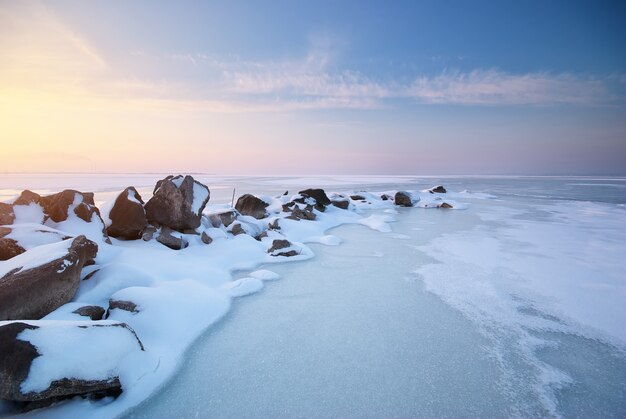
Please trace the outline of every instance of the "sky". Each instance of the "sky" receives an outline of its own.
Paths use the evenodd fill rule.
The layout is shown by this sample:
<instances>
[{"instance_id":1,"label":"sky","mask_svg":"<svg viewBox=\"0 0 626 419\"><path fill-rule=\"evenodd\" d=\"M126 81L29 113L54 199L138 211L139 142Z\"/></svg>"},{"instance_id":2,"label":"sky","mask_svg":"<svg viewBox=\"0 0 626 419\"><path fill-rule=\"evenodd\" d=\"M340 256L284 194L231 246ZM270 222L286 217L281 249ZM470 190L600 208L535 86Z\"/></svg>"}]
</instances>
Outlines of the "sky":
<instances>
[{"instance_id":1,"label":"sky","mask_svg":"<svg viewBox=\"0 0 626 419\"><path fill-rule=\"evenodd\" d=\"M152 172L230 174L350 174L445 175L466 174L626 174L626 1L481 1L232 1L0 0L0 172Z\"/></svg>"}]
</instances>

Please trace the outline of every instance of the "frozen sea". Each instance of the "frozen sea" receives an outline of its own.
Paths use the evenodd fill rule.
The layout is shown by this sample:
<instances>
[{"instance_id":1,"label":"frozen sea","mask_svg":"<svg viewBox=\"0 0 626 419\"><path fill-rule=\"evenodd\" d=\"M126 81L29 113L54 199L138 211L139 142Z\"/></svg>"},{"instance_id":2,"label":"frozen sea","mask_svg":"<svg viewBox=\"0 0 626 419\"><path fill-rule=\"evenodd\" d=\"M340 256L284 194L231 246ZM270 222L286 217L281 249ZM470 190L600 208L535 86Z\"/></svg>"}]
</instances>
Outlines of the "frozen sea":
<instances>
[{"instance_id":1,"label":"frozen sea","mask_svg":"<svg viewBox=\"0 0 626 419\"><path fill-rule=\"evenodd\" d=\"M212 189L209 207L229 204L233 193L277 194L315 186L338 192L425 189L442 183L458 201L469 205L465 210L412 209L396 208L391 232L377 232L358 225L339 226L330 232L343 241L337 246L310 244L316 256L310 260L265 266L281 276L257 293L234 301L227 314L203 333L186 352L175 375L147 400L123 415L130 418L218 417L626 417L626 177L371 177L367 176L273 177L226 177L193 175ZM108 201L127 185L135 185L145 197L161 175L0 175L0 201L26 188L41 192L55 192L66 187L96 192L96 202Z\"/></svg>"}]
</instances>

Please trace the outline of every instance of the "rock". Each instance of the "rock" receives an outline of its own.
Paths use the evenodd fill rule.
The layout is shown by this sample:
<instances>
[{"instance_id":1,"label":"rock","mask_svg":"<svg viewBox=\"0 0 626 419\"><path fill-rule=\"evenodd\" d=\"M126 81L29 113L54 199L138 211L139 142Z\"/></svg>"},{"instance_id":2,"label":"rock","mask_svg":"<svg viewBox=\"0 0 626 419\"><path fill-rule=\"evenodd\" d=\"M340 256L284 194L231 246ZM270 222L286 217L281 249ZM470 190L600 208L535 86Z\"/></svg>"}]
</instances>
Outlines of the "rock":
<instances>
[{"instance_id":1,"label":"rock","mask_svg":"<svg viewBox=\"0 0 626 419\"><path fill-rule=\"evenodd\" d=\"M12 229L4 227L0 227L0 261L4 261L14 257L25 252L25 249L18 244L18 242L13 239L5 237L7 235L11 233Z\"/></svg>"},{"instance_id":2,"label":"rock","mask_svg":"<svg viewBox=\"0 0 626 419\"><path fill-rule=\"evenodd\" d=\"M268 206L268 204L262 200L250 194L246 194L238 198L235 208L240 214L251 216L257 219L262 219L268 216L266 209Z\"/></svg>"},{"instance_id":3,"label":"rock","mask_svg":"<svg viewBox=\"0 0 626 419\"><path fill-rule=\"evenodd\" d=\"M264 231L257 236L254 238L258 241L260 241L264 238L268 237L268 235L267 231Z\"/></svg>"},{"instance_id":4,"label":"rock","mask_svg":"<svg viewBox=\"0 0 626 419\"><path fill-rule=\"evenodd\" d=\"M84 306L77 309L72 312L83 316L88 317L94 321L103 320L105 313L105 309L102 307L94 305L90 305L88 306Z\"/></svg>"},{"instance_id":5,"label":"rock","mask_svg":"<svg viewBox=\"0 0 626 419\"><path fill-rule=\"evenodd\" d=\"M147 225L147 220L144 208L143 209L144 202L135 188L131 186L118 195L112 208L109 214L111 224L107 229L108 236L129 240L139 239Z\"/></svg>"},{"instance_id":6,"label":"rock","mask_svg":"<svg viewBox=\"0 0 626 419\"><path fill-rule=\"evenodd\" d=\"M442 186L441 185L434 187L430 189L429 190L430 193L447 193L446 189Z\"/></svg>"},{"instance_id":7,"label":"rock","mask_svg":"<svg viewBox=\"0 0 626 419\"><path fill-rule=\"evenodd\" d=\"M75 328L87 329L89 339L85 339L81 344L80 350L95 355L93 362L105 362L114 364L134 350L143 351L143 345L133 330L127 325L123 323L85 325L81 322L66 322L59 324L40 323L28 324L21 322L12 322L0 326L0 399L19 402L25 410L44 407L59 401L77 396L96 398L111 396L115 397L122 393L119 377L112 372L108 372L95 379L83 379L72 377L62 377L53 369L49 372L50 384L43 390L23 390L23 385L27 380L35 359L43 363L48 362L46 348L37 347L27 340L23 340L22 334L28 332L31 337L36 335L39 330L45 330L48 335L58 335L53 343L55 352L65 352L69 354L76 350ZM120 348L118 339L107 339L114 330L116 338L124 339L123 346ZM105 359L115 352L113 359ZM106 347L101 347L104 341ZM67 339L67 335L74 338Z\"/></svg>"},{"instance_id":8,"label":"rock","mask_svg":"<svg viewBox=\"0 0 626 419\"><path fill-rule=\"evenodd\" d=\"M350 199L358 201L365 201L366 199L366 198L360 195L352 195L351 194Z\"/></svg>"},{"instance_id":9,"label":"rock","mask_svg":"<svg viewBox=\"0 0 626 419\"><path fill-rule=\"evenodd\" d=\"M201 241L207 245L212 243L213 240L204 230L201 235Z\"/></svg>"},{"instance_id":10,"label":"rock","mask_svg":"<svg viewBox=\"0 0 626 419\"><path fill-rule=\"evenodd\" d=\"M413 203L411 195L408 192L400 191L395 194L394 200L395 204L396 205L406 207L413 207Z\"/></svg>"},{"instance_id":11,"label":"rock","mask_svg":"<svg viewBox=\"0 0 626 419\"><path fill-rule=\"evenodd\" d=\"M0 202L0 225L8 225L12 224L15 219L15 215L13 211L13 207L11 204L3 203Z\"/></svg>"},{"instance_id":12,"label":"rock","mask_svg":"<svg viewBox=\"0 0 626 419\"><path fill-rule=\"evenodd\" d=\"M145 241L149 241L153 239L156 232L157 232L157 228L151 225L147 225L142 234L142 240Z\"/></svg>"},{"instance_id":13,"label":"rock","mask_svg":"<svg viewBox=\"0 0 626 419\"><path fill-rule=\"evenodd\" d=\"M236 236L242 234L246 234L246 232L243 228L241 224L238 222L233 224L229 231L232 234Z\"/></svg>"},{"instance_id":14,"label":"rock","mask_svg":"<svg viewBox=\"0 0 626 419\"><path fill-rule=\"evenodd\" d=\"M350 201L346 198L341 197L337 197L333 199L332 198L331 203L332 205L341 209L348 209L350 204Z\"/></svg>"},{"instance_id":15,"label":"rock","mask_svg":"<svg viewBox=\"0 0 626 419\"><path fill-rule=\"evenodd\" d=\"M234 222L237 218L237 212L233 210L222 212L220 213L212 214L208 217L213 227L218 228L222 225L227 227Z\"/></svg>"},{"instance_id":16,"label":"rock","mask_svg":"<svg viewBox=\"0 0 626 419\"><path fill-rule=\"evenodd\" d=\"M439 205L438 204L438 208L451 209L453 208L453 206L445 202L444 202Z\"/></svg>"},{"instance_id":17,"label":"rock","mask_svg":"<svg viewBox=\"0 0 626 419\"><path fill-rule=\"evenodd\" d=\"M306 198L310 198L314 199L316 204L315 207L318 211L324 212L326 206L331 205L331 201L330 200L323 189L311 189L311 188L299 192L300 195ZM295 201L298 202L298 200Z\"/></svg>"},{"instance_id":18,"label":"rock","mask_svg":"<svg viewBox=\"0 0 626 419\"><path fill-rule=\"evenodd\" d=\"M271 247L266 251L273 256L284 256L288 257L295 256L299 253L295 250L281 251L279 250L284 249L291 247L293 245L288 240L282 239L274 239Z\"/></svg>"},{"instance_id":19,"label":"rock","mask_svg":"<svg viewBox=\"0 0 626 419\"><path fill-rule=\"evenodd\" d=\"M40 195L29 190L23 190L20 195L13 203L14 207L16 205L29 205L32 203L40 204L41 206L41 197Z\"/></svg>"},{"instance_id":20,"label":"rock","mask_svg":"<svg viewBox=\"0 0 626 419\"><path fill-rule=\"evenodd\" d=\"M196 181L190 176L178 176L174 177L170 175L157 183L153 196L144 206L148 222L154 225L163 225L175 230L182 231L186 229L195 229L200 226L202 213L210 197L210 192L208 188L201 183Z\"/></svg>"},{"instance_id":21,"label":"rock","mask_svg":"<svg viewBox=\"0 0 626 419\"><path fill-rule=\"evenodd\" d=\"M278 218L273 221L273 222L268 224L268 228L272 230L280 230L281 228L279 224L279 220Z\"/></svg>"},{"instance_id":22,"label":"rock","mask_svg":"<svg viewBox=\"0 0 626 419\"><path fill-rule=\"evenodd\" d=\"M140 311L135 303L131 301L123 300L117 300L109 299L109 307L108 312L114 309L118 309L126 311L132 313L137 313ZM108 318L108 313L107 316Z\"/></svg>"},{"instance_id":23,"label":"rock","mask_svg":"<svg viewBox=\"0 0 626 419\"><path fill-rule=\"evenodd\" d=\"M393 198L390 195L386 194L382 194L381 196L381 200L385 201L390 200Z\"/></svg>"},{"instance_id":24,"label":"rock","mask_svg":"<svg viewBox=\"0 0 626 419\"><path fill-rule=\"evenodd\" d=\"M84 236L79 236L72 240L65 255L35 267L27 269L17 268L10 271L0 278L0 320L25 319L39 319L72 299L78 289L82 267L97 254L98 246ZM13 266L23 266L31 262L28 251L11 259ZM65 241L35 248L40 252L46 249L59 252L59 248L63 249Z\"/></svg>"},{"instance_id":25,"label":"rock","mask_svg":"<svg viewBox=\"0 0 626 419\"><path fill-rule=\"evenodd\" d=\"M160 243L174 250L180 250L185 248L188 246L188 242L182 237L178 237L172 234L174 233L172 229L166 226L162 226L156 239Z\"/></svg>"},{"instance_id":26,"label":"rock","mask_svg":"<svg viewBox=\"0 0 626 419\"><path fill-rule=\"evenodd\" d=\"M300 209L298 205L294 205L290 210L291 214L285 218L296 220L316 220L316 215L313 211L313 207L311 205L307 205L304 210Z\"/></svg>"}]
</instances>

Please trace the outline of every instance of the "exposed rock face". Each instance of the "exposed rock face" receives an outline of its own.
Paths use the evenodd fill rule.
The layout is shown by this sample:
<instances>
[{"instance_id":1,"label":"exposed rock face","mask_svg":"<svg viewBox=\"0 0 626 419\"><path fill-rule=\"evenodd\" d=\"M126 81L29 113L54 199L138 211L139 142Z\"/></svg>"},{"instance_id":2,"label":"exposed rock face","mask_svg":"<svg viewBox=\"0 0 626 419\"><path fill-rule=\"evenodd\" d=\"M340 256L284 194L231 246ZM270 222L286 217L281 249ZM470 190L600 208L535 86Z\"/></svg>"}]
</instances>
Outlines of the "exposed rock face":
<instances>
[{"instance_id":1,"label":"exposed rock face","mask_svg":"<svg viewBox=\"0 0 626 419\"><path fill-rule=\"evenodd\" d=\"M453 206L445 202L441 203L443 204L438 205L438 208L451 209L453 208Z\"/></svg>"},{"instance_id":2,"label":"exposed rock face","mask_svg":"<svg viewBox=\"0 0 626 419\"><path fill-rule=\"evenodd\" d=\"M164 179L160 180L156 185L153 197L145 204L145 211L148 222L157 225L161 225L169 227L175 230L182 231L188 229L195 229L201 225L201 215L210 197L210 192L208 187L199 182L195 181L192 176L178 176L174 177L170 175Z\"/></svg>"},{"instance_id":3,"label":"exposed rock face","mask_svg":"<svg viewBox=\"0 0 626 419\"><path fill-rule=\"evenodd\" d=\"M350 204L350 201L346 198L339 196L331 200L332 205L341 209L348 209Z\"/></svg>"},{"instance_id":4,"label":"exposed rock face","mask_svg":"<svg viewBox=\"0 0 626 419\"><path fill-rule=\"evenodd\" d=\"M137 313L140 311L137 307L137 306L134 302L125 300L116 300L110 299L109 302L109 311L114 309L118 309L130 312L131 313Z\"/></svg>"},{"instance_id":5,"label":"exposed rock face","mask_svg":"<svg viewBox=\"0 0 626 419\"><path fill-rule=\"evenodd\" d=\"M268 249L268 253L269 253L273 256L284 256L288 257L295 256L299 253L295 250L281 251L281 249L285 249L290 247L293 245L288 240L280 239L275 239L272 244L272 246Z\"/></svg>"},{"instance_id":6,"label":"exposed rock face","mask_svg":"<svg viewBox=\"0 0 626 419\"><path fill-rule=\"evenodd\" d=\"M13 239L5 237L6 235L10 234L12 230L9 228L4 227L0 227L0 261L7 260L24 252L26 250L18 244L18 242Z\"/></svg>"},{"instance_id":7,"label":"exposed rock face","mask_svg":"<svg viewBox=\"0 0 626 419\"><path fill-rule=\"evenodd\" d=\"M29 205L32 203L41 204L41 196L29 190L23 190L20 195L13 203L13 205Z\"/></svg>"},{"instance_id":8,"label":"exposed rock face","mask_svg":"<svg viewBox=\"0 0 626 419\"><path fill-rule=\"evenodd\" d=\"M315 189L311 188L299 192L299 194L305 198L311 198L315 200L315 208L319 211L324 213L326 206L331 205L331 201L330 200L323 189ZM294 200L297 202L305 203L306 200Z\"/></svg>"},{"instance_id":9,"label":"exposed rock face","mask_svg":"<svg viewBox=\"0 0 626 419\"><path fill-rule=\"evenodd\" d=\"M92 321L102 320L105 314L105 310L103 307L92 305L84 306L77 309L73 312L82 316L89 317Z\"/></svg>"},{"instance_id":10,"label":"exposed rock face","mask_svg":"<svg viewBox=\"0 0 626 419\"><path fill-rule=\"evenodd\" d=\"M429 190L430 193L447 193L446 189L442 186L441 185L434 187L430 189Z\"/></svg>"},{"instance_id":11,"label":"exposed rock face","mask_svg":"<svg viewBox=\"0 0 626 419\"><path fill-rule=\"evenodd\" d=\"M366 199L365 197L357 194L350 196L350 199L358 201L365 201Z\"/></svg>"},{"instance_id":12,"label":"exposed rock face","mask_svg":"<svg viewBox=\"0 0 626 419\"><path fill-rule=\"evenodd\" d=\"M235 208L240 214L251 216L257 219L262 219L268 216L266 209L269 205L267 203L253 195L245 194L238 198Z\"/></svg>"},{"instance_id":13,"label":"exposed rock face","mask_svg":"<svg viewBox=\"0 0 626 419\"><path fill-rule=\"evenodd\" d=\"M13 207L11 204L1 203L0 201L0 225L8 225L12 224L15 219L15 216L13 211Z\"/></svg>"},{"instance_id":14,"label":"exposed rock face","mask_svg":"<svg viewBox=\"0 0 626 419\"><path fill-rule=\"evenodd\" d=\"M78 289L82 267L97 255L98 246L84 236L79 236L72 241L67 254L61 257L33 268L22 270L14 269L0 278L0 320L25 319L39 319L72 299Z\"/></svg>"},{"instance_id":15,"label":"exposed rock face","mask_svg":"<svg viewBox=\"0 0 626 419\"><path fill-rule=\"evenodd\" d=\"M173 234L173 230L168 227L164 226L160 230L159 234L156 239L160 243L174 250L180 250L188 246L188 242L182 237L178 237Z\"/></svg>"},{"instance_id":16,"label":"exposed rock face","mask_svg":"<svg viewBox=\"0 0 626 419\"><path fill-rule=\"evenodd\" d=\"M288 202L290 203L284 204L282 208L284 212L290 212L291 214L285 218L296 220L316 220L316 215L313 211L313 205L307 204L302 210L298 204L294 202Z\"/></svg>"},{"instance_id":17,"label":"exposed rock face","mask_svg":"<svg viewBox=\"0 0 626 419\"><path fill-rule=\"evenodd\" d=\"M406 207L413 207L413 203L411 195L408 192L400 191L395 194L394 200L395 204L396 205Z\"/></svg>"},{"instance_id":18,"label":"exposed rock face","mask_svg":"<svg viewBox=\"0 0 626 419\"><path fill-rule=\"evenodd\" d=\"M212 214L208 217L213 227L217 228L223 225L227 227L234 222L237 218L237 212L232 210L231 211L227 211L220 213Z\"/></svg>"},{"instance_id":19,"label":"exposed rock face","mask_svg":"<svg viewBox=\"0 0 626 419\"><path fill-rule=\"evenodd\" d=\"M109 214L111 220L111 224L107 229L108 236L129 240L139 239L143 231L147 225L147 220L144 208L143 209L144 202L135 188L131 186L125 189L116 199L114 205Z\"/></svg>"},{"instance_id":20,"label":"exposed rock face","mask_svg":"<svg viewBox=\"0 0 626 419\"><path fill-rule=\"evenodd\" d=\"M229 231L232 234L236 236L242 234L246 234L246 232L243 228L239 222L233 224Z\"/></svg>"},{"instance_id":21,"label":"exposed rock face","mask_svg":"<svg viewBox=\"0 0 626 419\"><path fill-rule=\"evenodd\" d=\"M25 410L44 407L58 401L76 396L85 396L99 398L107 396L118 396L122 391L118 376L106 376L99 379L88 380L69 377L53 380L45 390L22 392L22 384L27 380L33 361L40 356L46 356L40 350L29 342L17 338L20 334L26 330L36 331L41 327L20 322L13 322L0 326L0 399L15 401L24 403ZM120 328L129 334L128 338L137 342L137 350L143 350L143 345L132 329L124 323L113 324L85 326L68 325L66 329L59 329L58 341L62 344L64 332L74 327L91 328L97 333L106 333L109 328ZM83 350L88 351L96 349L93 344L85 340ZM98 358L93 361L98 363Z\"/></svg>"},{"instance_id":22,"label":"exposed rock face","mask_svg":"<svg viewBox=\"0 0 626 419\"><path fill-rule=\"evenodd\" d=\"M203 231L201 235L201 241L206 244L211 244L213 240L206 232L207 231Z\"/></svg>"},{"instance_id":23,"label":"exposed rock face","mask_svg":"<svg viewBox=\"0 0 626 419\"><path fill-rule=\"evenodd\" d=\"M386 194L382 194L381 196L381 200L385 201L393 199L390 197L392 196L390 196Z\"/></svg>"}]
</instances>

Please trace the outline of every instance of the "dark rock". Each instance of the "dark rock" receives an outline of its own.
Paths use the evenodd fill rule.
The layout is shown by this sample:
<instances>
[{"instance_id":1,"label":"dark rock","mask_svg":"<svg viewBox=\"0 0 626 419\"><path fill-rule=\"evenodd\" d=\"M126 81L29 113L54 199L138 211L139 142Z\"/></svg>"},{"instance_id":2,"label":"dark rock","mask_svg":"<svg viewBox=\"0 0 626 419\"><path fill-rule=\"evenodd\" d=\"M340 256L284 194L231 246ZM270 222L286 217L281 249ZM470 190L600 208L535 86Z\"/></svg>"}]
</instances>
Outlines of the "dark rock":
<instances>
[{"instance_id":1,"label":"dark rock","mask_svg":"<svg viewBox=\"0 0 626 419\"><path fill-rule=\"evenodd\" d=\"M396 205L406 207L413 207L413 202L411 196L408 192L400 191L395 194L394 200L395 204Z\"/></svg>"},{"instance_id":2,"label":"dark rock","mask_svg":"<svg viewBox=\"0 0 626 419\"><path fill-rule=\"evenodd\" d=\"M151 225L148 225L144 230L142 234L142 240L147 241L148 241L152 240L154 236L157 231L157 228Z\"/></svg>"},{"instance_id":3,"label":"dark rock","mask_svg":"<svg viewBox=\"0 0 626 419\"><path fill-rule=\"evenodd\" d=\"M291 210L291 214L285 218L296 220L316 220L316 215L313 211L313 207L309 205L302 211L296 204Z\"/></svg>"},{"instance_id":4,"label":"dark rock","mask_svg":"<svg viewBox=\"0 0 626 419\"><path fill-rule=\"evenodd\" d=\"M273 221L273 222L268 224L269 229L274 230L280 230L281 228L279 224L279 220L278 218Z\"/></svg>"},{"instance_id":5,"label":"dark rock","mask_svg":"<svg viewBox=\"0 0 626 419\"><path fill-rule=\"evenodd\" d=\"M24 410L44 407L59 401L77 396L99 398L107 396L117 396L123 391L118 376L105 376L100 379L87 380L68 377L52 381L44 391L22 393L22 384L28 377L32 364L35 359L45 355L38 352L37 348L27 341L18 339L18 335L27 329L35 330L46 327L45 325L31 325L21 322L13 322L0 326L0 399L12 401L21 403ZM144 350L143 345L133 330L127 325L123 323L115 324L95 324L91 326L79 326L70 324L66 326L69 330L74 327L91 328L101 328L120 327L125 329L134 336L138 344L137 349ZM93 350L95 344L86 340L80 350L88 351ZM58 342L62 344L64 330L59 330ZM68 351L76 348L67 348Z\"/></svg>"},{"instance_id":6,"label":"dark rock","mask_svg":"<svg viewBox=\"0 0 626 419\"><path fill-rule=\"evenodd\" d=\"M8 225L12 224L15 219L15 217L12 205L0 202L0 225Z\"/></svg>"},{"instance_id":7,"label":"dark rock","mask_svg":"<svg viewBox=\"0 0 626 419\"><path fill-rule=\"evenodd\" d=\"M84 263L96 257L98 246L84 236L79 236L71 242L67 255L33 268L24 270L13 270L0 278L0 320L25 319L39 319L72 299L78 289L81 271Z\"/></svg>"},{"instance_id":8,"label":"dark rock","mask_svg":"<svg viewBox=\"0 0 626 419\"><path fill-rule=\"evenodd\" d=\"M102 320L105 314L105 310L103 307L92 305L84 306L77 309L72 312L82 316L89 317L92 321Z\"/></svg>"},{"instance_id":9,"label":"dark rock","mask_svg":"<svg viewBox=\"0 0 626 419\"><path fill-rule=\"evenodd\" d=\"M144 202L135 188L131 186L127 188L119 194L109 214L111 224L107 229L108 236L129 240L139 239L142 235L143 231L147 225L147 219L143 206Z\"/></svg>"},{"instance_id":10,"label":"dark rock","mask_svg":"<svg viewBox=\"0 0 626 419\"><path fill-rule=\"evenodd\" d=\"M352 195L351 194L350 199L358 201L365 201L366 199L366 198L360 195Z\"/></svg>"},{"instance_id":11,"label":"dark rock","mask_svg":"<svg viewBox=\"0 0 626 419\"><path fill-rule=\"evenodd\" d=\"M286 191L281 195L283 196L287 196L288 194L288 190Z\"/></svg>"},{"instance_id":12,"label":"dark rock","mask_svg":"<svg viewBox=\"0 0 626 419\"><path fill-rule=\"evenodd\" d=\"M201 241L207 245L212 243L213 240L204 230L201 235Z\"/></svg>"},{"instance_id":13,"label":"dark rock","mask_svg":"<svg viewBox=\"0 0 626 419\"><path fill-rule=\"evenodd\" d=\"M188 246L188 242L182 237L177 237L173 235L173 230L166 226L162 226L156 239L160 243L174 250L180 250L185 248Z\"/></svg>"},{"instance_id":14,"label":"dark rock","mask_svg":"<svg viewBox=\"0 0 626 419\"><path fill-rule=\"evenodd\" d=\"M262 219L268 216L266 209L268 206L268 204L255 196L248 194L246 194L238 198L235 208L240 214L251 216L257 219Z\"/></svg>"},{"instance_id":15,"label":"dark rock","mask_svg":"<svg viewBox=\"0 0 626 419\"><path fill-rule=\"evenodd\" d=\"M177 177L169 176L157 183L153 197L145 204L145 211L148 222L154 225L163 225L175 230L182 231L186 229L195 229L201 225L201 215L210 197L210 192L208 188L201 183L196 181L190 176L175 176ZM202 191L203 195L195 198L193 190ZM194 200L196 200L196 206L194 209Z\"/></svg>"},{"instance_id":16,"label":"dark rock","mask_svg":"<svg viewBox=\"0 0 626 419\"><path fill-rule=\"evenodd\" d=\"M99 272L99 269L96 269L90 272L81 279L84 281L86 281L90 279L98 272Z\"/></svg>"},{"instance_id":17,"label":"dark rock","mask_svg":"<svg viewBox=\"0 0 626 419\"><path fill-rule=\"evenodd\" d=\"M393 199L392 198L391 196L386 194L382 194L381 196L381 200L385 201Z\"/></svg>"},{"instance_id":18,"label":"dark rock","mask_svg":"<svg viewBox=\"0 0 626 419\"><path fill-rule=\"evenodd\" d=\"M315 207L318 211L323 212L325 211L325 207L332 204L330 200L323 189L308 189L298 192L302 197L307 198L311 198L315 200ZM297 202L301 202L303 201L295 200Z\"/></svg>"},{"instance_id":19,"label":"dark rock","mask_svg":"<svg viewBox=\"0 0 626 419\"><path fill-rule=\"evenodd\" d=\"M429 190L430 193L447 193L446 189L442 186L441 185L434 187L430 189Z\"/></svg>"},{"instance_id":20,"label":"dark rock","mask_svg":"<svg viewBox=\"0 0 626 419\"><path fill-rule=\"evenodd\" d=\"M345 199L335 199L331 201L331 204L341 209L348 209L350 204L349 200Z\"/></svg>"},{"instance_id":21,"label":"dark rock","mask_svg":"<svg viewBox=\"0 0 626 419\"><path fill-rule=\"evenodd\" d=\"M280 251L282 249L288 248L292 246L291 242L287 240L283 239L274 239L272 245L268 250L268 254L269 253L273 256L284 256L288 257L295 256L299 253L296 250Z\"/></svg>"},{"instance_id":22,"label":"dark rock","mask_svg":"<svg viewBox=\"0 0 626 419\"><path fill-rule=\"evenodd\" d=\"M453 206L445 202L444 202L437 207L439 208L449 209L453 208Z\"/></svg>"},{"instance_id":23,"label":"dark rock","mask_svg":"<svg viewBox=\"0 0 626 419\"><path fill-rule=\"evenodd\" d=\"M264 231L257 236L254 238L258 241L260 241L264 238L268 237L268 235L267 231Z\"/></svg>"},{"instance_id":24,"label":"dark rock","mask_svg":"<svg viewBox=\"0 0 626 419\"><path fill-rule=\"evenodd\" d=\"M227 227L234 222L237 218L237 211L232 210L224 212L209 215L209 219L213 227L218 228L222 225Z\"/></svg>"},{"instance_id":25,"label":"dark rock","mask_svg":"<svg viewBox=\"0 0 626 419\"><path fill-rule=\"evenodd\" d=\"M243 228L240 223L236 222L238 223L233 224L230 230L228 231L232 234L236 236L242 234L246 234L246 232Z\"/></svg>"},{"instance_id":26,"label":"dark rock","mask_svg":"<svg viewBox=\"0 0 626 419\"><path fill-rule=\"evenodd\" d=\"M137 313L140 311L137 307L137 306L134 302L125 300L116 300L110 299L109 302L109 306L108 310L109 312L114 309L118 309L130 312L131 313Z\"/></svg>"}]
</instances>

